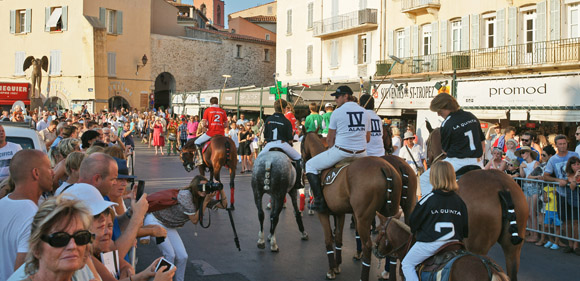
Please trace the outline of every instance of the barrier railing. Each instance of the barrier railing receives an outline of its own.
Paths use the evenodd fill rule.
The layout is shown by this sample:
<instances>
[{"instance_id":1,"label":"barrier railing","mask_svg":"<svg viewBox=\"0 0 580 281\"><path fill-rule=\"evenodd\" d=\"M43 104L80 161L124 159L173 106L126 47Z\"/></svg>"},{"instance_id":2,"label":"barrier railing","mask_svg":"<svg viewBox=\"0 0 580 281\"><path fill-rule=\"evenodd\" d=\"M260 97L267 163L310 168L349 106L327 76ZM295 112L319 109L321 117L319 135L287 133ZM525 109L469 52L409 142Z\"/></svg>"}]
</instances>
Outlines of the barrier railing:
<instances>
[{"instance_id":1,"label":"barrier railing","mask_svg":"<svg viewBox=\"0 0 580 281\"><path fill-rule=\"evenodd\" d=\"M529 217L526 228L529 231L536 232L545 237L544 241L553 241L554 237L557 243L559 238L580 242L579 235L578 219L580 216L580 194L577 188L572 189L569 185L560 188L559 183L523 178L515 178L516 182L520 185L527 199L529 210Z\"/></svg>"}]
</instances>

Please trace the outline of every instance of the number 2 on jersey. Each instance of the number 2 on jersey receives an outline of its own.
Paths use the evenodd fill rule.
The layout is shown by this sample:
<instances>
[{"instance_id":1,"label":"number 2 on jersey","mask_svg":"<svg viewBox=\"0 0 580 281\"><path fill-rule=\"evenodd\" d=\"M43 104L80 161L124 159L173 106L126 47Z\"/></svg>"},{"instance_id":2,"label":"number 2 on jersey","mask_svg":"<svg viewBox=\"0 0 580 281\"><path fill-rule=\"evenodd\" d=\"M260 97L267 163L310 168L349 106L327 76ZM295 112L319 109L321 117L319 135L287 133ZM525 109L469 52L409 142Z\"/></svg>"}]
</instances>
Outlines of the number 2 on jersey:
<instances>
[{"instance_id":1,"label":"number 2 on jersey","mask_svg":"<svg viewBox=\"0 0 580 281\"><path fill-rule=\"evenodd\" d=\"M473 133L471 130L468 131L463 134L468 137L470 146L470 150L475 151L476 149L474 142Z\"/></svg>"},{"instance_id":2,"label":"number 2 on jersey","mask_svg":"<svg viewBox=\"0 0 580 281\"><path fill-rule=\"evenodd\" d=\"M447 234L444 235L438 239L436 240L439 241L443 241L451 239L455 234L454 225L453 223L449 222L437 222L435 225L434 229L436 232L441 233L441 231L443 228L450 229L452 230Z\"/></svg>"},{"instance_id":3,"label":"number 2 on jersey","mask_svg":"<svg viewBox=\"0 0 580 281\"><path fill-rule=\"evenodd\" d=\"M215 123L219 123L220 121L220 117L222 117L218 114L214 115L214 120L213 122Z\"/></svg>"}]
</instances>

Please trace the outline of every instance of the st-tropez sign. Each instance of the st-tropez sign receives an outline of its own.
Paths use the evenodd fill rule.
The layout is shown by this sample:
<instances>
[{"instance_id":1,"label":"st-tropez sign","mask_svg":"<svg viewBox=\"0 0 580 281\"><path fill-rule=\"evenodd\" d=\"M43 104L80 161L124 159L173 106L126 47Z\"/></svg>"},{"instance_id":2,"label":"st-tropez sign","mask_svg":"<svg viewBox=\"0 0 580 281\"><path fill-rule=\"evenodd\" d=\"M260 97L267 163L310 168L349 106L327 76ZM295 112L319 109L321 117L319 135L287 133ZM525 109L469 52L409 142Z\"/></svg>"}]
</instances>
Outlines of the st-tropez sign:
<instances>
[{"instance_id":1,"label":"st-tropez sign","mask_svg":"<svg viewBox=\"0 0 580 281\"><path fill-rule=\"evenodd\" d=\"M387 109L389 108L404 109L428 109L431 101L437 94L437 91L434 87L436 81L431 81L429 82L424 82L408 83L408 85L402 84L404 86L398 88L390 87L390 84L384 84L379 87L378 92L373 93L375 100L375 105L377 108L384 96L385 98L381 108Z\"/></svg>"},{"instance_id":2,"label":"st-tropez sign","mask_svg":"<svg viewBox=\"0 0 580 281\"><path fill-rule=\"evenodd\" d=\"M457 88L457 98L460 105L463 106L529 106L547 107L554 106L575 106L580 105L580 76L553 76L547 77L496 80L472 81L459 81Z\"/></svg>"}]
</instances>

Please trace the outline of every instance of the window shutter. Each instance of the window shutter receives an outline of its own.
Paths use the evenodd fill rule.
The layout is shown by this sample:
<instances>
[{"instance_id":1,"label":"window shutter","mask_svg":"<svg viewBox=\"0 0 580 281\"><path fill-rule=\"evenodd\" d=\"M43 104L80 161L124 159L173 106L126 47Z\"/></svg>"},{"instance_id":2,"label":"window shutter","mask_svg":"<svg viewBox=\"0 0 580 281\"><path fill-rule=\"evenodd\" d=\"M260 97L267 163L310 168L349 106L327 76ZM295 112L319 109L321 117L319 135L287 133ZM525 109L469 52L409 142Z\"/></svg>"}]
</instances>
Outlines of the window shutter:
<instances>
[{"instance_id":1,"label":"window shutter","mask_svg":"<svg viewBox=\"0 0 580 281\"><path fill-rule=\"evenodd\" d=\"M363 63L368 63L372 62L372 33L370 32L366 34L366 61ZM366 6L366 2L365 0L365 4Z\"/></svg>"},{"instance_id":2,"label":"window shutter","mask_svg":"<svg viewBox=\"0 0 580 281\"><path fill-rule=\"evenodd\" d=\"M292 10L288 10L287 13L287 34L293 33L292 32Z\"/></svg>"},{"instance_id":3,"label":"window shutter","mask_svg":"<svg viewBox=\"0 0 580 281\"><path fill-rule=\"evenodd\" d=\"M546 33L546 11L547 5L546 1L541 2L537 3L537 9L536 30L536 41L543 42L541 41L546 41L547 34Z\"/></svg>"},{"instance_id":4,"label":"window shutter","mask_svg":"<svg viewBox=\"0 0 580 281\"><path fill-rule=\"evenodd\" d=\"M286 73L287 75L291 75L291 49L287 49L286 52Z\"/></svg>"},{"instance_id":5,"label":"window shutter","mask_svg":"<svg viewBox=\"0 0 580 281\"><path fill-rule=\"evenodd\" d=\"M68 6L63 6L62 9L61 22L62 20L62 30L64 31L68 30Z\"/></svg>"},{"instance_id":6,"label":"window shutter","mask_svg":"<svg viewBox=\"0 0 580 281\"><path fill-rule=\"evenodd\" d=\"M561 26L560 27L561 22L561 11L560 0L550 0L550 40L559 40L561 31L560 32Z\"/></svg>"},{"instance_id":7,"label":"window shutter","mask_svg":"<svg viewBox=\"0 0 580 281\"><path fill-rule=\"evenodd\" d=\"M517 44L516 39L517 41L517 8L515 7L508 7L508 22L507 26L508 30L508 38L506 46L507 45L515 45Z\"/></svg>"},{"instance_id":8,"label":"window shutter","mask_svg":"<svg viewBox=\"0 0 580 281\"><path fill-rule=\"evenodd\" d=\"M460 50L464 51L469 50L469 45L470 31L469 27L470 27L469 19L469 15L468 15L461 18L461 43L460 41L461 46Z\"/></svg>"},{"instance_id":9,"label":"window shutter","mask_svg":"<svg viewBox=\"0 0 580 281\"><path fill-rule=\"evenodd\" d=\"M51 14L50 9L50 7L45 7L45 31L48 32L50 31L50 27L48 26L48 22L50 18Z\"/></svg>"},{"instance_id":10,"label":"window shutter","mask_svg":"<svg viewBox=\"0 0 580 281\"><path fill-rule=\"evenodd\" d=\"M117 33L115 34L123 34L123 12L121 11L117 11L116 13Z\"/></svg>"},{"instance_id":11,"label":"window shutter","mask_svg":"<svg viewBox=\"0 0 580 281\"><path fill-rule=\"evenodd\" d=\"M478 14L474 14L472 15L471 24L472 33L471 40L471 49L479 49L480 47L480 15Z\"/></svg>"},{"instance_id":12,"label":"window shutter","mask_svg":"<svg viewBox=\"0 0 580 281\"><path fill-rule=\"evenodd\" d=\"M362 47L363 46L359 46L360 40L360 34L359 36L358 34L354 36L354 46L353 48L354 52L353 61L354 59L354 64L357 65L358 63L358 52L360 47Z\"/></svg>"},{"instance_id":13,"label":"window shutter","mask_svg":"<svg viewBox=\"0 0 580 281\"><path fill-rule=\"evenodd\" d=\"M50 75L60 75L61 73L61 51L59 50L51 50L50 53Z\"/></svg>"},{"instance_id":14,"label":"window shutter","mask_svg":"<svg viewBox=\"0 0 580 281\"><path fill-rule=\"evenodd\" d=\"M404 56L406 58L410 57L410 51L411 47L410 42L410 27L406 27L404 30L404 34L405 38L404 39L405 43Z\"/></svg>"},{"instance_id":15,"label":"window shutter","mask_svg":"<svg viewBox=\"0 0 580 281\"><path fill-rule=\"evenodd\" d=\"M365 0L359 0L359 10L362 10L367 8L367 1Z\"/></svg>"},{"instance_id":16,"label":"window shutter","mask_svg":"<svg viewBox=\"0 0 580 281\"><path fill-rule=\"evenodd\" d=\"M16 11L14 10L10 10L10 32L11 34L15 34L16 22Z\"/></svg>"},{"instance_id":17,"label":"window shutter","mask_svg":"<svg viewBox=\"0 0 580 281\"><path fill-rule=\"evenodd\" d=\"M116 53L108 53L108 75L111 76L116 76Z\"/></svg>"},{"instance_id":18,"label":"window shutter","mask_svg":"<svg viewBox=\"0 0 580 281\"><path fill-rule=\"evenodd\" d=\"M497 11L496 18L496 26L497 24L496 31L496 38L495 38L497 47L501 47L506 45L505 42L505 9L502 9Z\"/></svg>"},{"instance_id":19,"label":"window shutter","mask_svg":"<svg viewBox=\"0 0 580 281\"><path fill-rule=\"evenodd\" d=\"M440 38L441 36L440 45L441 47L440 52L442 53L446 53L447 51L448 35L447 31L448 27L448 21L444 20L446 21L441 21L441 33Z\"/></svg>"},{"instance_id":20,"label":"window shutter","mask_svg":"<svg viewBox=\"0 0 580 281\"><path fill-rule=\"evenodd\" d=\"M307 73L308 73L312 72L313 56L313 47L314 46L311 45L307 46Z\"/></svg>"},{"instance_id":21,"label":"window shutter","mask_svg":"<svg viewBox=\"0 0 580 281\"><path fill-rule=\"evenodd\" d=\"M313 8L314 4L311 2L312 3L308 3L308 23L307 28L309 29L313 27Z\"/></svg>"},{"instance_id":22,"label":"window shutter","mask_svg":"<svg viewBox=\"0 0 580 281\"><path fill-rule=\"evenodd\" d=\"M394 46L395 39L395 35L394 30L391 29L387 31L387 39L388 51L388 55L395 55Z\"/></svg>"},{"instance_id":23,"label":"window shutter","mask_svg":"<svg viewBox=\"0 0 580 281\"><path fill-rule=\"evenodd\" d=\"M26 9L26 20L25 31L26 33L30 33L31 31L31 9Z\"/></svg>"},{"instance_id":24,"label":"window shutter","mask_svg":"<svg viewBox=\"0 0 580 281\"><path fill-rule=\"evenodd\" d=\"M15 52L15 70L14 74L17 75L25 75L24 71L23 70L23 64L25 60L25 52L19 51L17 52Z\"/></svg>"},{"instance_id":25,"label":"window shutter","mask_svg":"<svg viewBox=\"0 0 580 281\"><path fill-rule=\"evenodd\" d=\"M101 7L99 9L99 19L102 24L106 27L107 26L106 19L106 9Z\"/></svg>"},{"instance_id":26,"label":"window shutter","mask_svg":"<svg viewBox=\"0 0 580 281\"><path fill-rule=\"evenodd\" d=\"M417 25L413 25L412 28L412 33L411 42L412 52L411 56L419 56L419 48L420 50L419 44L420 40L419 39L419 34L418 27Z\"/></svg>"},{"instance_id":27,"label":"window shutter","mask_svg":"<svg viewBox=\"0 0 580 281\"><path fill-rule=\"evenodd\" d=\"M431 30L432 34L431 44L431 48L430 53L432 54L436 54L439 52L438 47L439 47L438 32L438 21L431 23Z\"/></svg>"}]
</instances>

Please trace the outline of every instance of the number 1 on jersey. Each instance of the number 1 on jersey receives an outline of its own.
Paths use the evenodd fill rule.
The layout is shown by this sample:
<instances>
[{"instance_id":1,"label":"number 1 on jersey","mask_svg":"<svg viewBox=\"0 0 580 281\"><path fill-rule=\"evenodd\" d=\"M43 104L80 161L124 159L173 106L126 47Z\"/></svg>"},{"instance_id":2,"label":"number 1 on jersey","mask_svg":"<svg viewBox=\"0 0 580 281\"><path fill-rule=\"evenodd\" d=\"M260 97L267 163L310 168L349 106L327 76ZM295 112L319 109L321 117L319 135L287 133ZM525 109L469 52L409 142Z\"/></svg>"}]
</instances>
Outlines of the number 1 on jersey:
<instances>
[{"instance_id":1,"label":"number 1 on jersey","mask_svg":"<svg viewBox=\"0 0 580 281\"><path fill-rule=\"evenodd\" d=\"M471 130L464 133L464 135L468 137L470 146L470 150L475 151L476 149L474 142L473 135L472 131Z\"/></svg>"},{"instance_id":2,"label":"number 1 on jersey","mask_svg":"<svg viewBox=\"0 0 580 281\"><path fill-rule=\"evenodd\" d=\"M278 132L278 130L276 127L273 131L272 129L273 136L272 134L272 139L274 140L278 140L277 136Z\"/></svg>"}]
</instances>

